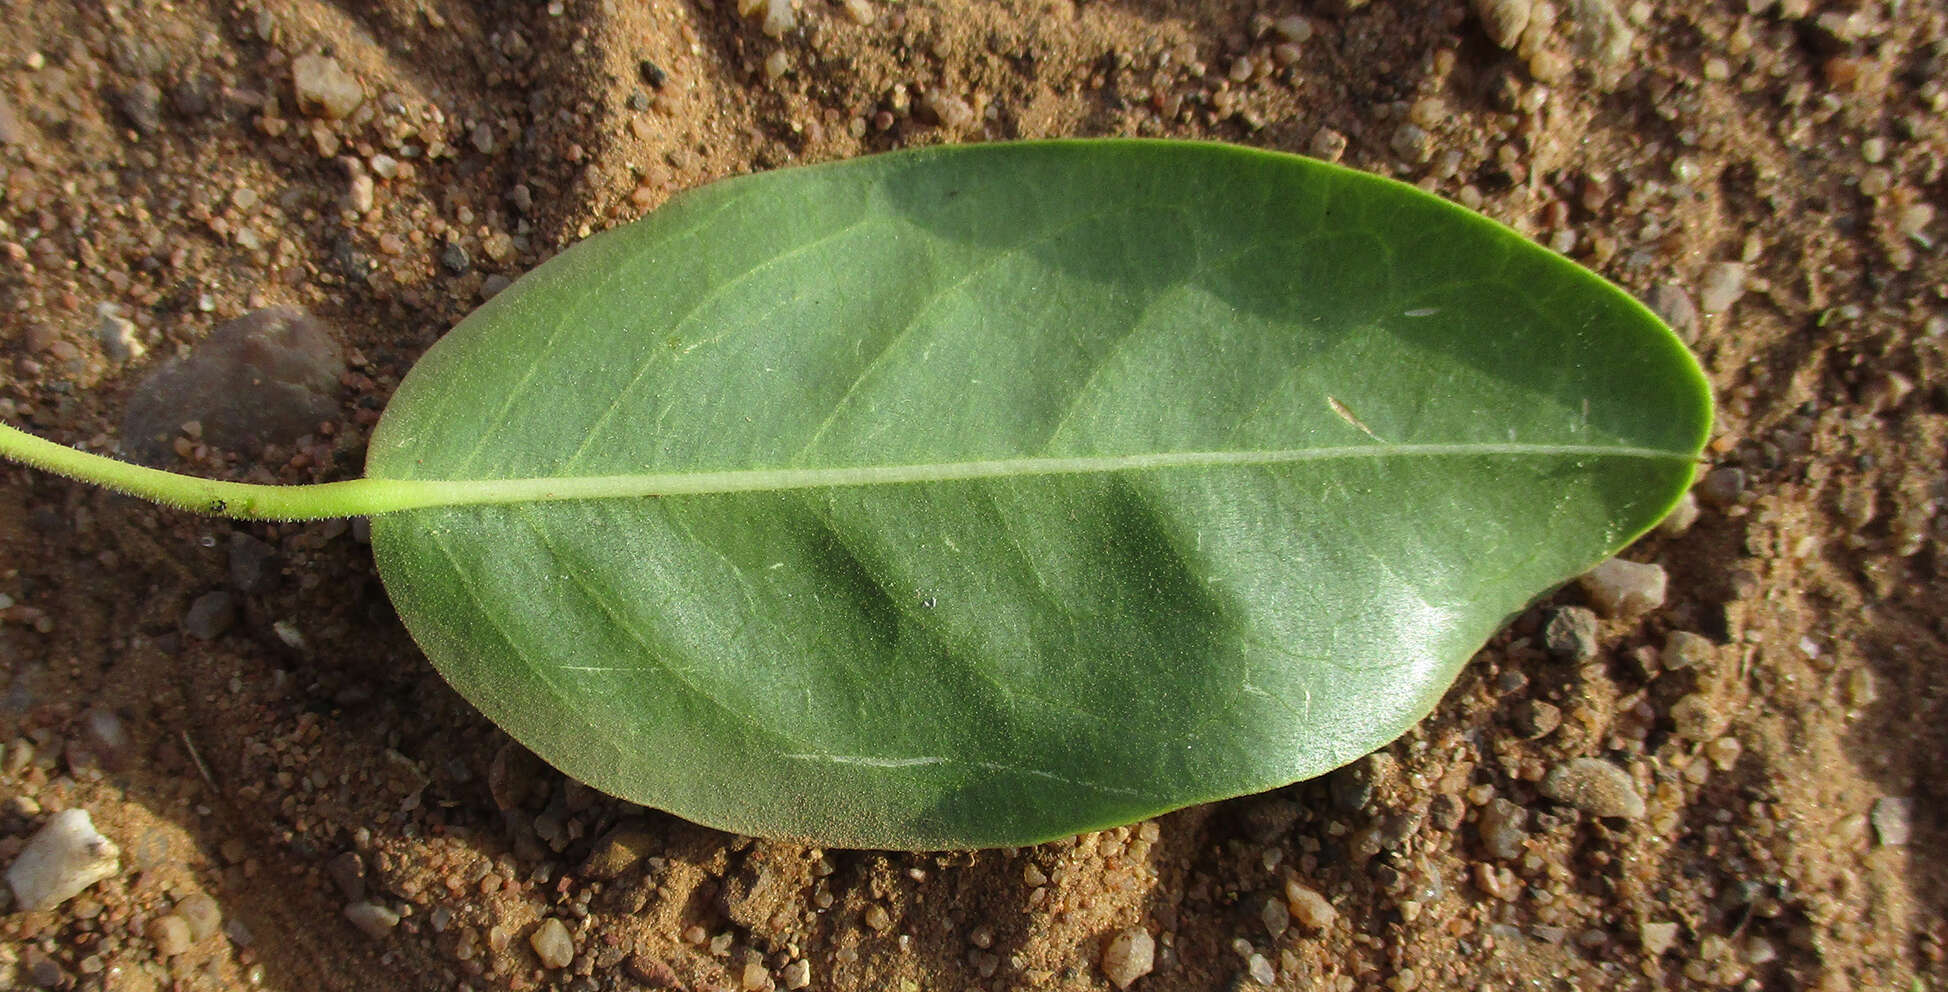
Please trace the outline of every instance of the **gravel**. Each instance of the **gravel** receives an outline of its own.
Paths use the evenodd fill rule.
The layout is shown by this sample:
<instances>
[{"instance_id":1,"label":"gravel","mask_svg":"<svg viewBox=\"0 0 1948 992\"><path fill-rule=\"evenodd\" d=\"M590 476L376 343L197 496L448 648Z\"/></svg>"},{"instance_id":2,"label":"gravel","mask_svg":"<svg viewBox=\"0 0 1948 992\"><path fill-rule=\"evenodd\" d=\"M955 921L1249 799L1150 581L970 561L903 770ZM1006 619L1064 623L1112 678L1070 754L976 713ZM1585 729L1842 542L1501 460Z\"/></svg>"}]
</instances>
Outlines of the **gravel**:
<instances>
[{"instance_id":1,"label":"gravel","mask_svg":"<svg viewBox=\"0 0 1948 992\"><path fill-rule=\"evenodd\" d=\"M344 917L366 935L375 940L386 940L402 919L398 913L382 905L367 901L350 902L343 910Z\"/></svg>"},{"instance_id":2,"label":"gravel","mask_svg":"<svg viewBox=\"0 0 1948 992\"><path fill-rule=\"evenodd\" d=\"M598 840L582 867L581 873L588 878L605 881L614 879L633 869L660 846L661 838L637 824L618 826Z\"/></svg>"},{"instance_id":3,"label":"gravel","mask_svg":"<svg viewBox=\"0 0 1948 992\"><path fill-rule=\"evenodd\" d=\"M797 25L796 15L792 8L791 0L738 0L737 5L739 13L744 16L760 20L762 33L771 38L778 38L794 29Z\"/></svg>"},{"instance_id":4,"label":"gravel","mask_svg":"<svg viewBox=\"0 0 1948 992\"><path fill-rule=\"evenodd\" d=\"M103 707L94 707L84 713L81 720L84 744L104 766L112 769L121 767L129 757L131 742L125 726L120 717L114 710Z\"/></svg>"},{"instance_id":5,"label":"gravel","mask_svg":"<svg viewBox=\"0 0 1948 992\"><path fill-rule=\"evenodd\" d=\"M1616 558L1601 563L1579 578L1579 583L1602 614L1614 618L1630 618L1652 611L1664 603L1667 586L1666 574L1662 566L1638 563Z\"/></svg>"},{"instance_id":6,"label":"gravel","mask_svg":"<svg viewBox=\"0 0 1948 992\"><path fill-rule=\"evenodd\" d=\"M228 550L228 570L230 583L239 593L250 594L261 591L267 586L269 577L274 573L272 565L277 553L272 546L242 531L236 531L231 534Z\"/></svg>"},{"instance_id":7,"label":"gravel","mask_svg":"<svg viewBox=\"0 0 1948 992\"><path fill-rule=\"evenodd\" d=\"M1594 816L1637 819L1645 814L1645 804L1628 773L1611 763L1595 758L1580 757L1571 759L1552 768L1540 785L1540 792L1548 798L1574 807Z\"/></svg>"},{"instance_id":8,"label":"gravel","mask_svg":"<svg viewBox=\"0 0 1948 992\"><path fill-rule=\"evenodd\" d=\"M1505 49L1514 49L1528 26L1531 17L1533 0L1473 0L1472 6L1489 38L1498 46Z\"/></svg>"},{"instance_id":9,"label":"gravel","mask_svg":"<svg viewBox=\"0 0 1948 992\"><path fill-rule=\"evenodd\" d=\"M185 357L172 360L144 377L132 392L122 424L122 445L135 460L160 465L177 457L173 442L189 421L199 425L202 439L222 449L253 453L264 443L291 443L339 416L339 379L345 370L344 359L329 329L297 307L274 307L253 311L218 326Z\"/></svg>"},{"instance_id":10,"label":"gravel","mask_svg":"<svg viewBox=\"0 0 1948 992\"><path fill-rule=\"evenodd\" d=\"M178 914L170 913L151 920L145 929L145 933L155 945L158 954L165 957L172 957L188 951L194 943L189 923Z\"/></svg>"},{"instance_id":11,"label":"gravel","mask_svg":"<svg viewBox=\"0 0 1948 992\"><path fill-rule=\"evenodd\" d=\"M161 90L152 82L145 79L134 83L119 92L115 98L115 106L132 128L144 136L155 134L161 127Z\"/></svg>"},{"instance_id":12,"label":"gravel","mask_svg":"<svg viewBox=\"0 0 1948 992\"><path fill-rule=\"evenodd\" d=\"M1907 845L1911 836L1912 800L1906 797L1882 797L1874 803L1870 818L1879 843L1884 846L1902 847Z\"/></svg>"},{"instance_id":13,"label":"gravel","mask_svg":"<svg viewBox=\"0 0 1948 992\"><path fill-rule=\"evenodd\" d=\"M193 893L180 901L176 907L176 913L188 925L191 941L200 941L219 932L223 922L220 908L215 899L204 893Z\"/></svg>"},{"instance_id":14,"label":"gravel","mask_svg":"<svg viewBox=\"0 0 1948 992\"><path fill-rule=\"evenodd\" d=\"M1288 902L1275 896L1266 898L1261 905L1259 916L1270 937L1275 941L1282 936L1289 927L1292 921Z\"/></svg>"},{"instance_id":15,"label":"gravel","mask_svg":"<svg viewBox=\"0 0 1948 992\"><path fill-rule=\"evenodd\" d=\"M795 990L807 988L811 984L812 976L810 962L800 957L788 963L784 968L781 976L786 988Z\"/></svg>"},{"instance_id":16,"label":"gravel","mask_svg":"<svg viewBox=\"0 0 1948 992\"><path fill-rule=\"evenodd\" d=\"M440 259L442 266L450 273L454 275L463 275L472 270L472 262L468 253L460 243L453 241L447 241L441 250Z\"/></svg>"},{"instance_id":17,"label":"gravel","mask_svg":"<svg viewBox=\"0 0 1948 992\"><path fill-rule=\"evenodd\" d=\"M1661 956L1675 944L1679 931L1678 923L1672 922L1644 922L1638 928L1639 941L1647 955L1654 957Z\"/></svg>"},{"instance_id":18,"label":"gravel","mask_svg":"<svg viewBox=\"0 0 1948 992\"><path fill-rule=\"evenodd\" d=\"M9 146L22 144L26 140L27 133L11 102L6 97L0 97L0 146Z\"/></svg>"},{"instance_id":19,"label":"gravel","mask_svg":"<svg viewBox=\"0 0 1948 992\"><path fill-rule=\"evenodd\" d=\"M1696 523L1701 514L1696 496L1690 491L1686 491L1678 500L1671 510L1659 525L1660 532L1667 536L1676 536L1684 534Z\"/></svg>"},{"instance_id":20,"label":"gravel","mask_svg":"<svg viewBox=\"0 0 1948 992\"><path fill-rule=\"evenodd\" d=\"M1680 286L1670 283L1661 283L1651 288L1644 298L1645 304L1687 344L1696 344L1701 320L1697 308L1690 294Z\"/></svg>"},{"instance_id":21,"label":"gravel","mask_svg":"<svg viewBox=\"0 0 1948 992\"><path fill-rule=\"evenodd\" d=\"M573 960L576 950L572 938L565 924L558 918L548 917L530 935L529 942L541 964L550 969L566 968Z\"/></svg>"},{"instance_id":22,"label":"gravel","mask_svg":"<svg viewBox=\"0 0 1948 992\"><path fill-rule=\"evenodd\" d=\"M1594 612L1584 607L1571 606L1558 609L1552 613L1544 631L1544 647L1551 655L1561 661L1581 664L1594 658L1598 650L1598 619Z\"/></svg>"},{"instance_id":23,"label":"gravel","mask_svg":"<svg viewBox=\"0 0 1948 992\"><path fill-rule=\"evenodd\" d=\"M1697 486L1697 493L1704 503L1718 509L1725 509L1737 505L1747 488L1747 476L1743 469L1736 467L1721 467L1708 472Z\"/></svg>"},{"instance_id":24,"label":"gravel","mask_svg":"<svg viewBox=\"0 0 1948 992\"><path fill-rule=\"evenodd\" d=\"M1699 666L1709 662L1714 645L1707 637L1688 631L1674 630L1667 634L1659 658L1665 669L1681 669Z\"/></svg>"},{"instance_id":25,"label":"gravel","mask_svg":"<svg viewBox=\"0 0 1948 992\"><path fill-rule=\"evenodd\" d=\"M205 641L217 640L235 625L237 614L236 598L228 591L217 590L206 593L194 600L184 616L183 629L189 635Z\"/></svg>"},{"instance_id":26,"label":"gravel","mask_svg":"<svg viewBox=\"0 0 1948 992\"><path fill-rule=\"evenodd\" d=\"M1262 985L1269 986L1276 982L1276 973L1269 961L1262 953L1253 953L1247 960L1247 971L1252 979Z\"/></svg>"},{"instance_id":27,"label":"gravel","mask_svg":"<svg viewBox=\"0 0 1948 992\"><path fill-rule=\"evenodd\" d=\"M1107 978L1119 989L1127 989L1133 983L1153 970L1155 963L1155 940L1148 931L1140 927L1131 927L1118 932L1107 942L1101 957L1101 968Z\"/></svg>"},{"instance_id":28,"label":"gravel","mask_svg":"<svg viewBox=\"0 0 1948 992\"><path fill-rule=\"evenodd\" d=\"M118 846L95 830L88 811L77 808L55 813L32 837L8 869L5 876L20 909L31 911L52 909L120 870Z\"/></svg>"},{"instance_id":29,"label":"gravel","mask_svg":"<svg viewBox=\"0 0 1948 992\"><path fill-rule=\"evenodd\" d=\"M111 303L101 303L96 309L98 319L94 335L105 357L114 362L125 362L143 355L147 350L137 337L135 324L124 316L121 306Z\"/></svg>"},{"instance_id":30,"label":"gravel","mask_svg":"<svg viewBox=\"0 0 1948 992\"><path fill-rule=\"evenodd\" d=\"M1526 699L1517 703L1511 714L1511 721L1518 733L1529 739L1538 739L1548 735L1560 726L1562 718L1560 709L1552 704L1542 700Z\"/></svg>"},{"instance_id":31,"label":"gravel","mask_svg":"<svg viewBox=\"0 0 1948 992\"><path fill-rule=\"evenodd\" d=\"M1747 268L1745 264L1737 262L1717 262L1707 266L1701 279L1699 303L1704 312L1714 314L1728 311L1746 292Z\"/></svg>"},{"instance_id":32,"label":"gravel","mask_svg":"<svg viewBox=\"0 0 1948 992\"><path fill-rule=\"evenodd\" d=\"M1318 891L1294 879L1288 879L1285 884L1287 909L1292 918L1302 926L1315 933L1320 932L1331 926L1338 913L1331 903Z\"/></svg>"},{"instance_id":33,"label":"gravel","mask_svg":"<svg viewBox=\"0 0 1948 992\"><path fill-rule=\"evenodd\" d=\"M328 875L348 901L358 903L363 901L367 890L364 861L357 852L346 851L333 858L326 866Z\"/></svg>"},{"instance_id":34,"label":"gravel","mask_svg":"<svg viewBox=\"0 0 1948 992\"><path fill-rule=\"evenodd\" d=\"M1483 847L1491 857L1504 860L1519 858L1526 850L1528 810L1504 798L1496 797L1481 808L1477 822L1477 831Z\"/></svg>"},{"instance_id":35,"label":"gravel","mask_svg":"<svg viewBox=\"0 0 1948 992\"><path fill-rule=\"evenodd\" d=\"M312 54L299 57L292 62L292 79L299 109L305 113L330 119L341 119L350 115L364 101L364 91L357 78L352 75L335 59L329 56Z\"/></svg>"}]
</instances>

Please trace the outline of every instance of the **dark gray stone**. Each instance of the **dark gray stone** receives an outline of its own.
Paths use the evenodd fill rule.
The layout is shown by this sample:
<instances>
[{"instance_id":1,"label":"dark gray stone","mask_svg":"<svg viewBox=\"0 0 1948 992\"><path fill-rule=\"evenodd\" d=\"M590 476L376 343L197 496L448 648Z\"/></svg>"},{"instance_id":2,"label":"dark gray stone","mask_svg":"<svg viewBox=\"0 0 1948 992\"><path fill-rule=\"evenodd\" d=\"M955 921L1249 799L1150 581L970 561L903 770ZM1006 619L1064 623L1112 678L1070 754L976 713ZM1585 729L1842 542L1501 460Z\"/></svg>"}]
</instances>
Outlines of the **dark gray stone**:
<instances>
[{"instance_id":1,"label":"dark gray stone","mask_svg":"<svg viewBox=\"0 0 1948 992\"><path fill-rule=\"evenodd\" d=\"M200 422L203 440L221 449L250 453L269 443L288 444L315 431L320 423L338 418L339 379L345 368L340 348L324 325L297 307L275 307L252 312L218 326L184 358L171 360L144 378L134 389L122 424L122 444L130 458L148 464L164 464L174 458L172 443L186 422Z\"/></svg>"},{"instance_id":2,"label":"dark gray stone","mask_svg":"<svg viewBox=\"0 0 1948 992\"><path fill-rule=\"evenodd\" d=\"M1598 620L1594 612L1586 608L1572 606L1555 610L1544 631L1544 647L1557 660L1581 663L1592 659L1598 651Z\"/></svg>"},{"instance_id":3,"label":"dark gray stone","mask_svg":"<svg viewBox=\"0 0 1948 992\"><path fill-rule=\"evenodd\" d=\"M215 640L231 629L236 620L236 605L234 597L228 592L219 590L204 594L194 601L185 615L183 625L185 632L194 637L207 641Z\"/></svg>"},{"instance_id":4,"label":"dark gray stone","mask_svg":"<svg viewBox=\"0 0 1948 992\"><path fill-rule=\"evenodd\" d=\"M277 552L268 544L244 532L233 532L230 539L229 556L229 573L232 586L240 592L248 594L258 592L266 586L270 577L275 574L272 564Z\"/></svg>"}]
</instances>

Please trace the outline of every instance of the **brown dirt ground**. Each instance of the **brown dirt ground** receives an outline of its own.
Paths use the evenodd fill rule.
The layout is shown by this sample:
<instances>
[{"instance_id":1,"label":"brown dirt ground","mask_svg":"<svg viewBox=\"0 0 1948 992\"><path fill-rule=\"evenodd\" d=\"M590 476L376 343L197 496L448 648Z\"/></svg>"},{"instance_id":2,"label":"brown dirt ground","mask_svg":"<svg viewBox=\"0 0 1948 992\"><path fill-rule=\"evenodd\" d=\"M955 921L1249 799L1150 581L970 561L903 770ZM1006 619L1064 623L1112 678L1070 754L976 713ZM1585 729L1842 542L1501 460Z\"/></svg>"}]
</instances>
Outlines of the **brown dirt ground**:
<instances>
[{"instance_id":1,"label":"brown dirt ground","mask_svg":"<svg viewBox=\"0 0 1948 992\"><path fill-rule=\"evenodd\" d=\"M1159 964L1139 990L1246 988L1258 953L1284 989L1944 989L1948 902L1944 558L1944 222L1948 13L1927 0L1666 0L1622 4L1620 34L1607 0L1569 0L1520 53L1495 46L1465 0L978 0L848 4L802 0L797 28L774 40L727 2L327 0L12 3L0 50L0 416L63 442L109 449L130 387L156 359L196 341L218 321L270 303L300 303L327 319L360 358L333 433L272 450L224 453L184 442L195 471L296 481L356 475L374 408L425 347L480 300L483 285L714 177L917 144L1050 135L1180 135L1329 152L1474 204L1643 294L1660 285L1699 293L1712 262L1749 262L1745 296L1693 332L1723 406L1713 458L1746 476L1680 538L1654 535L1629 553L1670 570L1671 601L1647 617L1606 622L1596 660L1564 667L1538 650L1540 608L1484 650L1425 723L1357 771L1031 850L946 854L826 852L731 837L591 793L528 759L434 675L394 617L356 533L340 523L249 527L170 513L13 467L0 477L0 741L21 760L0 771L0 860L9 859L49 810L82 805L124 849L124 871L56 911L0 915L0 987L49 975L70 988L491 989L733 988L746 977L782 988L801 959L817 989L1102 989L1105 936L1139 924L1160 938ZM1536 783L1553 764L1585 754L1628 767L1649 803L1641 820L1594 819L1538 798ZM179 632L189 602L227 583L227 539L238 529L274 544L280 581L243 599L239 627L207 644ZM366 105L344 121L309 117L295 104L291 60L328 51L363 83ZM147 923L196 892L213 896L233 930L160 958ZM407 915L383 940L352 928L327 864L355 851L372 897ZM1269 930L1259 912L1291 876L1323 893L1338 913L1325 929ZM150 347L147 360L111 362L92 335L99 302L123 303ZM1532 810L1521 855L1492 857L1476 824L1492 798ZM567 969L542 969L526 937L545 915L568 919L579 953ZM386 153L405 163L362 214L347 208L348 166ZM112 708L134 739L123 755L92 754L81 721L89 707ZM1911 839L1883 844L1869 818L1882 797L1912 799ZM1679 669L1657 649L1679 629L1712 640L1702 664ZM1562 727L1531 741L1514 722L1525 699L1559 706ZM603 881L604 836L619 824L644 860ZM1688 695L1704 739L1675 735L1674 707ZM475 261L456 277L437 260L449 238ZM1668 950L1644 947L1645 924L1676 924ZM1274 23L1291 15L1312 32L1293 42ZM303 632L302 651L275 635L278 620Z\"/></svg>"}]
</instances>

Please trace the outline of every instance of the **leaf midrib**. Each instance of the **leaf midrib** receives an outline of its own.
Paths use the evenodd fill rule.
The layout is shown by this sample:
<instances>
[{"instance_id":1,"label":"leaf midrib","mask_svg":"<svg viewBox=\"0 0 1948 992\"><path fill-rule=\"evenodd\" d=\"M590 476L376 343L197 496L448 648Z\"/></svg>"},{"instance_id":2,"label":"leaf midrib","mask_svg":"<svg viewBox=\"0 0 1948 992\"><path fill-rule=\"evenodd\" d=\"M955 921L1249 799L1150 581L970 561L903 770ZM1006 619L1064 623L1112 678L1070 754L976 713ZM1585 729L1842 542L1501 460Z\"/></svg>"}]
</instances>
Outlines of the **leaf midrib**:
<instances>
[{"instance_id":1,"label":"leaf midrib","mask_svg":"<svg viewBox=\"0 0 1948 992\"><path fill-rule=\"evenodd\" d=\"M343 485L364 488L365 514L431 507L576 500L777 492L806 489L921 484L1045 476L1273 466L1312 462L1417 458L1522 457L1600 458L1689 463L1697 461L1693 452L1620 445L1452 442L1448 443L1381 443L1300 448L1157 452L1111 455L1051 456L816 468L807 467L487 479L399 479L372 477Z\"/></svg>"}]
</instances>

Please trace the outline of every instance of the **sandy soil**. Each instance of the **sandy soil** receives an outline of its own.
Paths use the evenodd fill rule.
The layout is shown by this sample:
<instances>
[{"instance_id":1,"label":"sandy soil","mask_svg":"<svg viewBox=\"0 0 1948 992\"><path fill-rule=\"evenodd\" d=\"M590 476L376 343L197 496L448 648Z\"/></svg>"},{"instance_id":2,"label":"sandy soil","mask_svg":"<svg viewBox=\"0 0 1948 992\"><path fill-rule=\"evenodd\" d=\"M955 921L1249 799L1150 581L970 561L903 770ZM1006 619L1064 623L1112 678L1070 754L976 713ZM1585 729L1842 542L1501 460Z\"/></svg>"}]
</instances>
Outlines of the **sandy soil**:
<instances>
[{"instance_id":1,"label":"sandy soil","mask_svg":"<svg viewBox=\"0 0 1948 992\"><path fill-rule=\"evenodd\" d=\"M449 0L135 3L12 4L0 50L0 416L62 442L114 451L124 408L143 373L237 315L275 303L308 307L352 357L330 431L237 451L185 434L169 444L195 472L294 481L354 476L376 410L418 354L497 285L573 242L715 177L918 144L1051 135L1187 135L1332 156L1474 205L1648 297L1697 345L1722 403L1698 522L1627 553L1668 569L1672 593L1661 610L1601 625L1599 654L1582 665L1548 657L1542 626L1576 591L1540 605L1484 650L1427 722L1377 756L1325 779L1030 850L923 855L822 851L731 837L595 794L540 765L462 702L426 665L390 610L356 526L247 526L192 518L0 466L0 862L57 810L81 806L123 848L122 871L55 910L0 915L0 986L64 988L547 989L1106 989L1105 940L1139 926L1159 941L1156 967L1135 989L1931 989L1948 984L1948 808L1943 495L1944 375L1948 16L1937 3L1812 0L1537 4L1526 35L1498 46L1475 7L1508 17L1528 4L1427 0L1285 2L806 0L777 38L731 4L599 0L470 6ZM1539 796L1549 769L1583 756L1625 767L1647 806L1642 818L1596 818ZM323 55L355 80L356 108L299 105L295 62ZM573 961L545 968L529 939L545 917L566 921ZM211 591L229 592L235 625L206 641L190 607ZM147 354L124 357L97 332L111 303ZM1323 895L1331 919L1288 912L1288 881ZM239 578L232 545L267 552L265 578Z\"/></svg>"}]
</instances>

